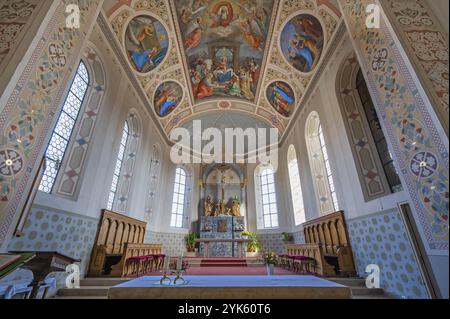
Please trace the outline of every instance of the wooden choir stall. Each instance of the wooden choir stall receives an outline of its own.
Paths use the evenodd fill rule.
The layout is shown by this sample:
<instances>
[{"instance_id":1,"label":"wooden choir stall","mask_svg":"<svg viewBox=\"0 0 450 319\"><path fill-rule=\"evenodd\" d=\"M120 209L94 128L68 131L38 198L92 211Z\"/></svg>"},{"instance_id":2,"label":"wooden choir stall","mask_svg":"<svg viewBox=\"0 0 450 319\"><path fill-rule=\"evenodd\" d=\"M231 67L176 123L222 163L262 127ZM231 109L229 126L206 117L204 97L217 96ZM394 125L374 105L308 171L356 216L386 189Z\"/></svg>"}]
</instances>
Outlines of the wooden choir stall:
<instances>
[{"instance_id":1,"label":"wooden choir stall","mask_svg":"<svg viewBox=\"0 0 450 319\"><path fill-rule=\"evenodd\" d=\"M126 276L143 274L147 271L151 271L162 267L165 256L162 252L162 245L158 244L144 244L144 238L146 231L146 222L135 219L121 214L106 210L103 210L101 216L90 261L88 276L92 277L103 276L117 276L126 277Z\"/></svg>"},{"instance_id":2,"label":"wooden choir stall","mask_svg":"<svg viewBox=\"0 0 450 319\"><path fill-rule=\"evenodd\" d=\"M340 211L309 221L303 224L303 229L305 237L305 244L293 244L287 246L288 254L281 256L284 260L284 264L294 267L297 260L301 263L305 261L313 261L313 265L314 271L317 275L330 277L335 276L353 276L356 274L353 257L343 211Z\"/></svg>"}]
</instances>

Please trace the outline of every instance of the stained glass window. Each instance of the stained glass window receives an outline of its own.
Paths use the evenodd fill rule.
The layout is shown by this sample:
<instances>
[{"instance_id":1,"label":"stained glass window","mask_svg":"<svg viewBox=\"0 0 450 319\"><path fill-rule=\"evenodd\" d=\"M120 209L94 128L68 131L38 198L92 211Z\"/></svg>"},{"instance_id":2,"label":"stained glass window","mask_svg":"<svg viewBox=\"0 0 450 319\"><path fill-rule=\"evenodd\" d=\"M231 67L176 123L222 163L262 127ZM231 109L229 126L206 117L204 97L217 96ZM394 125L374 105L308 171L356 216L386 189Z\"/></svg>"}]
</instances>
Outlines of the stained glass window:
<instances>
[{"instance_id":1,"label":"stained glass window","mask_svg":"<svg viewBox=\"0 0 450 319\"><path fill-rule=\"evenodd\" d=\"M298 162L295 147L291 145L288 151L288 163L289 179L290 183L293 206L294 211L295 225L299 225L305 222L305 214L303 198L300 177L298 166Z\"/></svg>"},{"instance_id":2,"label":"stained glass window","mask_svg":"<svg viewBox=\"0 0 450 319\"><path fill-rule=\"evenodd\" d=\"M123 165L123 161L125 153L129 135L129 126L126 120L123 128L121 140L119 150L113 175L113 178L108 199L107 206L107 210L111 210L113 207L117 192L119 179L120 177Z\"/></svg>"},{"instance_id":3,"label":"stained glass window","mask_svg":"<svg viewBox=\"0 0 450 319\"><path fill-rule=\"evenodd\" d=\"M85 64L81 61L79 65L75 76L70 88L49 143L45 155L46 168L38 190L48 193L51 193L55 181L68 145L82 105L86 94L89 83L89 75Z\"/></svg>"},{"instance_id":4,"label":"stained glass window","mask_svg":"<svg viewBox=\"0 0 450 319\"><path fill-rule=\"evenodd\" d=\"M389 151L387 142L384 134L373 102L367 87L363 74L360 69L357 76L357 88L365 113L370 129L373 138L385 173L386 178L390 186L392 192L397 192L403 190L399 176L396 170L392 156Z\"/></svg>"},{"instance_id":5,"label":"stained glass window","mask_svg":"<svg viewBox=\"0 0 450 319\"><path fill-rule=\"evenodd\" d=\"M331 193L334 207L335 211L339 210L339 207L336 193L335 186L332 174L331 168L327 151L327 149L323 132L321 124L320 123L318 130L318 134L320 142L320 144L325 164L327 177Z\"/></svg>"},{"instance_id":6,"label":"stained glass window","mask_svg":"<svg viewBox=\"0 0 450 319\"><path fill-rule=\"evenodd\" d=\"M275 184L274 171L269 167L262 169L260 176L260 185L262 202L263 218L263 222L264 228L275 228L279 226L278 217L278 212L276 195Z\"/></svg>"},{"instance_id":7,"label":"stained glass window","mask_svg":"<svg viewBox=\"0 0 450 319\"><path fill-rule=\"evenodd\" d=\"M177 168L175 176L174 189L172 205L171 220L170 225L171 227L182 228L183 226L184 209L185 205L186 184L186 180L187 176L185 170L181 168Z\"/></svg>"}]
</instances>

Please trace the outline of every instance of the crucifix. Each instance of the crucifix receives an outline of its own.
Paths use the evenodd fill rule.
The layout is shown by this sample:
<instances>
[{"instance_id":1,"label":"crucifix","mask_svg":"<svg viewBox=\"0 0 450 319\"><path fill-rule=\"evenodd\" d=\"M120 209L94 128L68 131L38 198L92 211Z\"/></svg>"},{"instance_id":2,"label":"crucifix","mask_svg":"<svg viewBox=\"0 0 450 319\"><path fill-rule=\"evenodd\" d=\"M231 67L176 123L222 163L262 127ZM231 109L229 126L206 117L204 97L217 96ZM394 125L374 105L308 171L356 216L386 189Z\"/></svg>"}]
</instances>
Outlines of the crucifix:
<instances>
[{"instance_id":1,"label":"crucifix","mask_svg":"<svg viewBox=\"0 0 450 319\"><path fill-rule=\"evenodd\" d=\"M230 169L229 167L225 165L221 165L218 169L221 173L221 199L219 203L219 214L225 214L225 189L226 179L225 172Z\"/></svg>"}]
</instances>

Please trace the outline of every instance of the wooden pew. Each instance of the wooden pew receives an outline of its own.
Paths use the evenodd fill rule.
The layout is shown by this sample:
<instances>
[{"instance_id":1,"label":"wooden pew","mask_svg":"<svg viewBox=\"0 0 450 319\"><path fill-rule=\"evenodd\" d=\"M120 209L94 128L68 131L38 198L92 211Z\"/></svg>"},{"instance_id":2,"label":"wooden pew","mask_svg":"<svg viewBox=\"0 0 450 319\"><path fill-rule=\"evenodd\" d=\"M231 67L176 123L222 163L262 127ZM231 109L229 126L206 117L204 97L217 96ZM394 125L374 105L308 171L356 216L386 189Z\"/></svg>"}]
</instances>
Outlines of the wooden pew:
<instances>
[{"instance_id":1,"label":"wooden pew","mask_svg":"<svg viewBox=\"0 0 450 319\"><path fill-rule=\"evenodd\" d=\"M356 272L345 219L343 211L339 211L307 222L302 225L305 237L306 244L296 244L287 246L288 254L293 255L303 255L309 257L313 257L316 261L316 274L323 276L354 276Z\"/></svg>"},{"instance_id":2,"label":"wooden pew","mask_svg":"<svg viewBox=\"0 0 450 319\"><path fill-rule=\"evenodd\" d=\"M106 275L115 276L128 276L127 261L129 257L142 256L153 254L162 254L162 245L158 244L144 244L144 238L146 230L146 222L135 219L121 214L106 210L102 210L95 241L91 256L89 268L88 276L93 277Z\"/></svg>"}]
</instances>

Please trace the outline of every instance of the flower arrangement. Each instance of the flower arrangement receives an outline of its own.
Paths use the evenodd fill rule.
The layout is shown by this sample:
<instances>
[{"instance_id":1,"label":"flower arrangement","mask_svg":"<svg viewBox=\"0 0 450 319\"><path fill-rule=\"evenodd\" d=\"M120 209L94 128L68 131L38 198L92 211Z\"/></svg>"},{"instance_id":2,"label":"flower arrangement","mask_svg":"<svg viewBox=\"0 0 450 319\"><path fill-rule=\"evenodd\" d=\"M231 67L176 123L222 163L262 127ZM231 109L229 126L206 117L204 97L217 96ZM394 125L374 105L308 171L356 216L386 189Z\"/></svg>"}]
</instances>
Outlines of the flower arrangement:
<instances>
[{"instance_id":1,"label":"flower arrangement","mask_svg":"<svg viewBox=\"0 0 450 319\"><path fill-rule=\"evenodd\" d=\"M251 234L248 230L244 230L243 232L242 230L242 236L250 236Z\"/></svg>"},{"instance_id":2,"label":"flower arrangement","mask_svg":"<svg viewBox=\"0 0 450 319\"><path fill-rule=\"evenodd\" d=\"M268 252L263 254L263 260L266 265L275 265L277 264L277 260L275 252Z\"/></svg>"},{"instance_id":3,"label":"flower arrangement","mask_svg":"<svg viewBox=\"0 0 450 319\"><path fill-rule=\"evenodd\" d=\"M247 236L250 240L250 241L247 246L247 252L253 253L257 253L258 252L260 248L260 244L258 239L257 238L257 234L253 233L251 233Z\"/></svg>"}]
</instances>

